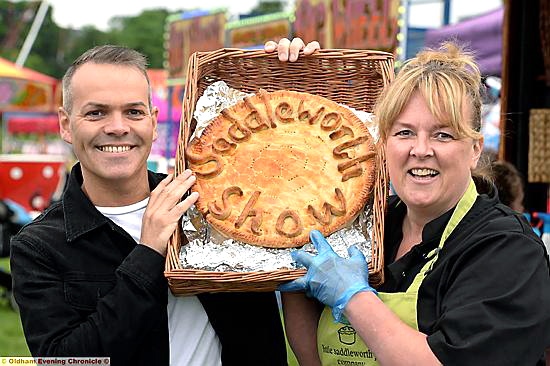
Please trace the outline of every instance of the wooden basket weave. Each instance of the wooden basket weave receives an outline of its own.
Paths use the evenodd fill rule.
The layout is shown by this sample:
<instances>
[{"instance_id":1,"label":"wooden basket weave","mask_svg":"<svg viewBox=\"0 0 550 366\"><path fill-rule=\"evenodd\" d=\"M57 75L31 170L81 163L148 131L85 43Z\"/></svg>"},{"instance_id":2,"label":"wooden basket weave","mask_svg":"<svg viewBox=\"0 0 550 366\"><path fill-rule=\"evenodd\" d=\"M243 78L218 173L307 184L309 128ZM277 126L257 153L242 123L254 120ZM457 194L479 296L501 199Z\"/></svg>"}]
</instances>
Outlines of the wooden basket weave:
<instances>
[{"instance_id":1,"label":"wooden basket weave","mask_svg":"<svg viewBox=\"0 0 550 366\"><path fill-rule=\"evenodd\" d=\"M393 57L390 53L366 50L351 50L329 49L321 50L310 56L301 56L296 63L279 62L276 53L268 54L261 50L221 49L216 51L194 53L190 58L188 65L175 171L176 175L185 170L184 152L190 135L194 128L193 114L197 100L209 85L218 81L224 81L231 87L247 93L256 93L261 87L269 92L284 89L316 94L360 110L371 112L378 97L384 88L393 78ZM165 272L170 288L175 295L190 295L206 292L259 291L274 291L279 284L298 278L304 274L305 270L284 270L249 272L217 272L182 268L179 258L181 245L186 243L180 227L169 240ZM369 266L370 280L374 286L383 282L383 241L385 205L388 192L388 180L385 165L385 153L381 147L377 145L376 172L373 205L373 231L371 260Z\"/></svg>"},{"instance_id":2,"label":"wooden basket weave","mask_svg":"<svg viewBox=\"0 0 550 366\"><path fill-rule=\"evenodd\" d=\"M529 132L528 172L528 181L532 183L550 183L550 109L530 109Z\"/></svg>"}]
</instances>

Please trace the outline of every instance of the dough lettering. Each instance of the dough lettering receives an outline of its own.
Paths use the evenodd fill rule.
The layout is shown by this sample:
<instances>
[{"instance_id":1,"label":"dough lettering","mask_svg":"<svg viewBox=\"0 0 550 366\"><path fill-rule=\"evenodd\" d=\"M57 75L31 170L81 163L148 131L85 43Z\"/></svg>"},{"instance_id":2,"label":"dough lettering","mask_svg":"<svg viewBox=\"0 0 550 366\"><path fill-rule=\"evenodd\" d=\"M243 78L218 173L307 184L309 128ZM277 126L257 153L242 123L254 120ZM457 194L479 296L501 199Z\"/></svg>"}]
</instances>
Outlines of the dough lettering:
<instances>
[{"instance_id":1,"label":"dough lettering","mask_svg":"<svg viewBox=\"0 0 550 366\"><path fill-rule=\"evenodd\" d=\"M308 205L308 211L317 221L323 225L328 225L331 221L332 215L337 216L343 216L346 212L346 205L345 198L342 192L339 188L336 188L335 191L338 202L338 207L335 206L327 202L323 204L321 211L316 210L312 205Z\"/></svg>"},{"instance_id":2,"label":"dough lettering","mask_svg":"<svg viewBox=\"0 0 550 366\"><path fill-rule=\"evenodd\" d=\"M251 231L257 235L261 235L261 231L260 228L262 220L262 210L253 208L262 192L256 190L250 198L242 212L238 218L235 223L235 228L240 229L247 219L247 218L251 217Z\"/></svg>"},{"instance_id":3,"label":"dough lettering","mask_svg":"<svg viewBox=\"0 0 550 366\"><path fill-rule=\"evenodd\" d=\"M291 91L268 92L261 90L254 96L248 97L223 111L203 132L201 137L190 142L185 152L189 166L197 176L197 182L192 189L200 193L197 207L211 225L223 234L246 243L276 248L301 246L309 241L308 232L315 227L328 235L351 221L368 200L374 184L375 154L374 144L365 125L348 109L322 97Z\"/></svg>"},{"instance_id":4,"label":"dough lettering","mask_svg":"<svg viewBox=\"0 0 550 366\"><path fill-rule=\"evenodd\" d=\"M222 207L220 208L215 201L208 204L209 211L216 219L220 220L224 220L229 217L231 212L231 208L228 204L229 195L230 196L235 194L242 197L243 193L242 191L238 186L233 186L224 190L222 194Z\"/></svg>"},{"instance_id":5,"label":"dough lettering","mask_svg":"<svg viewBox=\"0 0 550 366\"><path fill-rule=\"evenodd\" d=\"M277 220L276 227L276 231L281 235L291 238L299 235L303 231L303 227L299 216L296 211L288 209L281 212ZM293 222L293 227L289 230L285 229L285 222L288 218Z\"/></svg>"}]
</instances>

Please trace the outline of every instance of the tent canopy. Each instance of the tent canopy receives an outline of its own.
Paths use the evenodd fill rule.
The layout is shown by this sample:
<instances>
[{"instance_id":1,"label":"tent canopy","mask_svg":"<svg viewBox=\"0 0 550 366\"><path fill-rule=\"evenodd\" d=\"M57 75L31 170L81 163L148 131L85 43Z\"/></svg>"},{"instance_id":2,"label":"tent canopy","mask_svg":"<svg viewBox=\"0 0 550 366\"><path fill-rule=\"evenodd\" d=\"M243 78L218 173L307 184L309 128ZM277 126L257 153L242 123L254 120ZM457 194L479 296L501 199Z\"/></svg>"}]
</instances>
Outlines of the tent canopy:
<instances>
[{"instance_id":1,"label":"tent canopy","mask_svg":"<svg viewBox=\"0 0 550 366\"><path fill-rule=\"evenodd\" d=\"M21 67L5 59L0 58L0 111L33 111L46 112L53 111L55 106L56 89L58 84L58 80L49 76L27 68Z\"/></svg>"},{"instance_id":2,"label":"tent canopy","mask_svg":"<svg viewBox=\"0 0 550 366\"><path fill-rule=\"evenodd\" d=\"M467 20L451 25L437 29L431 29L426 32L425 37L425 46L430 47L437 47L442 41L456 41L461 44L464 44L475 53L475 57L478 64L483 75L493 75L500 76L501 72L503 16L504 11L502 7L495 10Z\"/></svg>"},{"instance_id":3,"label":"tent canopy","mask_svg":"<svg viewBox=\"0 0 550 366\"><path fill-rule=\"evenodd\" d=\"M8 77L13 78L23 79L32 81L36 81L49 84L53 86L57 85L58 80L54 78L47 75L28 68L18 66L14 63L5 59L0 57L0 78Z\"/></svg>"}]
</instances>

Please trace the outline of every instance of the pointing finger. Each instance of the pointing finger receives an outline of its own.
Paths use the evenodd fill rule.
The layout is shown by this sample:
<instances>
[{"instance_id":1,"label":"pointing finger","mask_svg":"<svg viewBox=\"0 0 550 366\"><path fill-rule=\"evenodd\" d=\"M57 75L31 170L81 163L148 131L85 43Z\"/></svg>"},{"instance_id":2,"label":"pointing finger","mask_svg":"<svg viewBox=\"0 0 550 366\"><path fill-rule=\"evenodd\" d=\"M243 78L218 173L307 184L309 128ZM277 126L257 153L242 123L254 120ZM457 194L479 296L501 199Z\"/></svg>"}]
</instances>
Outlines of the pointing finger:
<instances>
[{"instance_id":1,"label":"pointing finger","mask_svg":"<svg viewBox=\"0 0 550 366\"><path fill-rule=\"evenodd\" d=\"M307 269L312 264L314 257L308 253L302 250L299 250L291 252L291 256L293 260L299 264L305 266Z\"/></svg>"},{"instance_id":2,"label":"pointing finger","mask_svg":"<svg viewBox=\"0 0 550 366\"><path fill-rule=\"evenodd\" d=\"M325 253L325 252L329 251L334 252L332 248L323 235L320 231L316 230L312 230L310 233L310 239L313 244L317 250L319 254Z\"/></svg>"}]
</instances>

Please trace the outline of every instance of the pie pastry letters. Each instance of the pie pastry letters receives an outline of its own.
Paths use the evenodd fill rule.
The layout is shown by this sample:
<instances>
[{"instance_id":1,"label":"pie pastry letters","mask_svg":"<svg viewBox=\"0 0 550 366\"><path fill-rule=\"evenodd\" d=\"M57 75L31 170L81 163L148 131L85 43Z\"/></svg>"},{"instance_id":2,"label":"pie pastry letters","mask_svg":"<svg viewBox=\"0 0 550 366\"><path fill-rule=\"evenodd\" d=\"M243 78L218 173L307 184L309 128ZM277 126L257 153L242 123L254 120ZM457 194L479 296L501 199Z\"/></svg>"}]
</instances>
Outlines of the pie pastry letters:
<instances>
[{"instance_id":1,"label":"pie pastry letters","mask_svg":"<svg viewBox=\"0 0 550 366\"><path fill-rule=\"evenodd\" d=\"M297 247L308 243L311 229L318 229L325 235L329 235L352 221L368 200L374 183L375 149L372 138L364 124L349 110L328 99L311 94L284 90L269 93L261 89L255 96L249 97L225 110L206 127L200 138L192 140L186 150L186 160L198 179L192 189L200 194L196 206L214 228L233 239L254 245L277 248Z\"/></svg>"}]
</instances>

